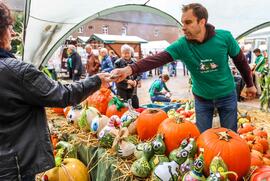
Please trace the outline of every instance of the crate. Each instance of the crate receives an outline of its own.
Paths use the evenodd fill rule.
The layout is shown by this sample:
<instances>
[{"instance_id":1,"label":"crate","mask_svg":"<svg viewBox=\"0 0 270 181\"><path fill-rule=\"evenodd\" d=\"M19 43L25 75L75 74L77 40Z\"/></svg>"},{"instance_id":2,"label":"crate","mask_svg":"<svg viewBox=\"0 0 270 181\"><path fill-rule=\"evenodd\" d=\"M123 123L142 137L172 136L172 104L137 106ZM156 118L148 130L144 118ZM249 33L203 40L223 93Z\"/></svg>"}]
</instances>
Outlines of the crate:
<instances>
[{"instance_id":1,"label":"crate","mask_svg":"<svg viewBox=\"0 0 270 181\"><path fill-rule=\"evenodd\" d=\"M142 105L141 107L144 108L157 108L161 109L166 112L167 112L171 109L175 109L175 110L179 108L181 105L180 103L176 103L164 102L164 105L154 104L154 103Z\"/></svg>"}]
</instances>

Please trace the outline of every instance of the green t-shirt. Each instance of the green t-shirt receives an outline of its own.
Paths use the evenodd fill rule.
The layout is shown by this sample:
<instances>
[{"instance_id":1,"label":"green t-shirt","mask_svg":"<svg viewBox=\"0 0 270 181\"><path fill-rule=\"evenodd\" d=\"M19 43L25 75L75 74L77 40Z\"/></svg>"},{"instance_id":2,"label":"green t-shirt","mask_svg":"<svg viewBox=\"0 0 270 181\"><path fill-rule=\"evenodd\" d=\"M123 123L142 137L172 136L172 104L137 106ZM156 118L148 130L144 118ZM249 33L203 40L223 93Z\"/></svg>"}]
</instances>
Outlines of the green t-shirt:
<instances>
[{"instance_id":1,"label":"green t-shirt","mask_svg":"<svg viewBox=\"0 0 270 181\"><path fill-rule=\"evenodd\" d=\"M155 80L151 85L149 90L150 96L151 97L155 96L155 90L158 92L160 92L164 87L169 93L169 89L165 86L167 85L159 79L157 80Z\"/></svg>"},{"instance_id":2,"label":"green t-shirt","mask_svg":"<svg viewBox=\"0 0 270 181\"><path fill-rule=\"evenodd\" d=\"M228 56L232 57L236 56L240 52L240 48L238 44L229 31L221 30L215 30L216 34L211 38L202 44L189 42L185 37L181 37L167 48L166 51L172 56L174 60L180 60L184 63L191 74L192 84L193 82L192 90L195 94L202 97L206 99L213 99L220 98L226 96L234 90L235 88L234 80L229 66L228 60Z\"/></svg>"},{"instance_id":3,"label":"green t-shirt","mask_svg":"<svg viewBox=\"0 0 270 181\"><path fill-rule=\"evenodd\" d=\"M256 57L255 63L256 65L256 67L255 71L260 72L262 72L264 68L265 62L266 62L264 56L262 55L258 55L260 56Z\"/></svg>"}]
</instances>

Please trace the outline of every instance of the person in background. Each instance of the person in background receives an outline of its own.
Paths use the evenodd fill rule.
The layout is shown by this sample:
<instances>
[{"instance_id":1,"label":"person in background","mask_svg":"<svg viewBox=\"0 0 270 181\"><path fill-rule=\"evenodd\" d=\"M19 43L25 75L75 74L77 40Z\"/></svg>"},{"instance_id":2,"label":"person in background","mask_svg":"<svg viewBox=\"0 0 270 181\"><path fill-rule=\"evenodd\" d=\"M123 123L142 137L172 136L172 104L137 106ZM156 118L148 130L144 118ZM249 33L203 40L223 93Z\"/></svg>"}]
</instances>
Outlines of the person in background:
<instances>
[{"instance_id":1,"label":"person in background","mask_svg":"<svg viewBox=\"0 0 270 181\"><path fill-rule=\"evenodd\" d=\"M100 68L100 63L98 57L98 55L92 54L93 55L88 55L87 62L86 66L87 76L90 76L94 75L98 73Z\"/></svg>"},{"instance_id":2,"label":"person in background","mask_svg":"<svg viewBox=\"0 0 270 181\"><path fill-rule=\"evenodd\" d=\"M112 64L114 65L115 61L119 58L118 57L113 50L109 50L109 55L111 59Z\"/></svg>"},{"instance_id":3,"label":"person in background","mask_svg":"<svg viewBox=\"0 0 270 181\"><path fill-rule=\"evenodd\" d=\"M106 48L102 48L100 49L101 63L101 71L104 72L111 72L113 70L113 66L110 56L108 54L108 50Z\"/></svg>"},{"instance_id":4,"label":"person in background","mask_svg":"<svg viewBox=\"0 0 270 181\"><path fill-rule=\"evenodd\" d=\"M75 105L86 99L89 95L100 89L101 86L106 86L110 80L110 75L106 73L99 74L89 77L82 81L64 85L49 78L31 64L26 63L25 61L17 60L15 56L10 53L11 47L11 40L15 33L13 30L13 20L11 16L10 11L4 3L0 1L0 65L1 69L0 74L0 97L1 101L0 108L0 181L35 181L35 175L55 167L54 157L46 115L45 107L65 107L71 105Z\"/></svg>"},{"instance_id":5,"label":"person in background","mask_svg":"<svg viewBox=\"0 0 270 181\"><path fill-rule=\"evenodd\" d=\"M117 93L120 97L126 101L128 101L128 99L131 99L132 101L132 106L135 108L139 108L139 101L137 95L137 87L138 83L141 79L141 75L136 75L138 74L129 76L124 80L120 82L116 83ZM114 67L117 68L122 68L135 63L137 59L133 58L132 57L133 49L129 45L125 44L121 47L121 58L117 59L115 62Z\"/></svg>"},{"instance_id":6,"label":"person in background","mask_svg":"<svg viewBox=\"0 0 270 181\"><path fill-rule=\"evenodd\" d=\"M71 72L72 78L73 81L77 81L80 80L80 77L82 73L82 64L81 57L76 51L76 47L73 45L68 45L68 47L67 51L69 55L68 63L69 67L69 71Z\"/></svg>"},{"instance_id":7,"label":"person in background","mask_svg":"<svg viewBox=\"0 0 270 181\"><path fill-rule=\"evenodd\" d=\"M260 49L258 48L257 48L253 50L253 52L256 56L255 63L254 67L252 68L254 76L254 79L255 85L257 89L257 96L259 97L261 94L261 89L260 80L261 74L264 68L265 64L265 58L262 54Z\"/></svg>"},{"instance_id":8,"label":"person in background","mask_svg":"<svg viewBox=\"0 0 270 181\"><path fill-rule=\"evenodd\" d=\"M166 83L167 82L168 82L170 78L169 77L167 74L163 74L159 76L159 79L155 80L151 85L149 90L150 96L152 102L170 102L171 100L170 98L171 94L170 90L167 88ZM165 91L162 91L164 87Z\"/></svg>"},{"instance_id":9,"label":"person in background","mask_svg":"<svg viewBox=\"0 0 270 181\"><path fill-rule=\"evenodd\" d=\"M95 54L92 50L92 48L90 44L87 44L85 48L86 50L87 55L87 59L86 68L87 76L91 76L96 74L97 73L98 73L100 66L100 62L98 58L98 54Z\"/></svg>"},{"instance_id":10,"label":"person in background","mask_svg":"<svg viewBox=\"0 0 270 181\"><path fill-rule=\"evenodd\" d=\"M208 13L205 7L198 3L191 3L182 7L182 16L181 21L183 25L182 29L185 36L181 37L163 51L153 56L147 57L135 63L124 68L112 70L112 73L118 76L113 81L120 81L133 74L144 72L177 60L181 60L185 64L191 75L192 83L192 91L194 95L196 116L196 124L201 133L212 127L214 109L217 109L220 117L221 126L237 132L237 98L234 81L228 62L228 56L231 57L235 65L241 74L246 84L246 92L249 97L252 97L256 95L256 89L253 84L252 77L252 73L244 55L237 42L229 31L223 30L215 30L215 27L207 22L208 18Z\"/></svg>"}]
</instances>

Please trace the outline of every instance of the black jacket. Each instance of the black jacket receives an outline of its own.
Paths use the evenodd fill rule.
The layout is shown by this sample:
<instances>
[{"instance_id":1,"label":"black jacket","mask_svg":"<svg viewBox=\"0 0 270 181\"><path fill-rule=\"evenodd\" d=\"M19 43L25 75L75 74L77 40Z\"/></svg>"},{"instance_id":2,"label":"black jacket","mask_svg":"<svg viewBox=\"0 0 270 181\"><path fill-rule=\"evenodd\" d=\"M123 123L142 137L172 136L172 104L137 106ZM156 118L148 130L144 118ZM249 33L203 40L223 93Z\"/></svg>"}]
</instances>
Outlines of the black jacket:
<instances>
[{"instance_id":1,"label":"black jacket","mask_svg":"<svg viewBox=\"0 0 270 181\"><path fill-rule=\"evenodd\" d=\"M127 90L128 88L127 80L136 80L137 82L142 79L141 74L135 74L130 76L129 76L124 80L116 84L117 89ZM114 66L116 68L123 68L127 66L135 63L136 61L136 59L135 58L131 58L130 61L126 61L125 59L121 58L120 58L115 61Z\"/></svg>"},{"instance_id":2,"label":"black jacket","mask_svg":"<svg viewBox=\"0 0 270 181\"><path fill-rule=\"evenodd\" d=\"M52 146L50 140L45 111L44 107L65 107L69 105L75 105L100 88L101 82L100 78L97 76L87 78L83 81L74 83L69 85L64 85L50 79L32 65L15 59L9 54L0 49L0 124L0 180L17 180L21 176L32 175L49 169L55 166Z\"/></svg>"},{"instance_id":3,"label":"black jacket","mask_svg":"<svg viewBox=\"0 0 270 181\"><path fill-rule=\"evenodd\" d=\"M78 75L81 75L82 73L82 65L81 56L76 52L74 52L70 57L72 61L72 71L73 73L75 69L76 70L78 71Z\"/></svg>"}]
</instances>

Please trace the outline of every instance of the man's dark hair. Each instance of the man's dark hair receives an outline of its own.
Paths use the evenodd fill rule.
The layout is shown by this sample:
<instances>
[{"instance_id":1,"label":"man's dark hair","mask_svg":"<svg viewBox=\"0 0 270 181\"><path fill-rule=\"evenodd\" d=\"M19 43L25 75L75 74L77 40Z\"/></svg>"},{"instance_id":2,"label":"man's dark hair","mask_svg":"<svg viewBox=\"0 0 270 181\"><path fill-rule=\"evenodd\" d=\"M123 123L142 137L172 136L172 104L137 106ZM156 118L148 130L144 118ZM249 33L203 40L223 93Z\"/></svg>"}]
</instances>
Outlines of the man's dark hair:
<instances>
[{"instance_id":1,"label":"man's dark hair","mask_svg":"<svg viewBox=\"0 0 270 181\"><path fill-rule=\"evenodd\" d=\"M261 53L261 50L258 48L257 48L253 50L253 53Z\"/></svg>"},{"instance_id":2,"label":"man's dark hair","mask_svg":"<svg viewBox=\"0 0 270 181\"><path fill-rule=\"evenodd\" d=\"M198 23L201 19L205 19L207 23L208 19L208 12L206 8L200 4L198 3L190 3L192 4L183 5L182 10L183 13L189 10L190 9L194 10L193 11L194 16L196 16L197 18Z\"/></svg>"}]
</instances>

